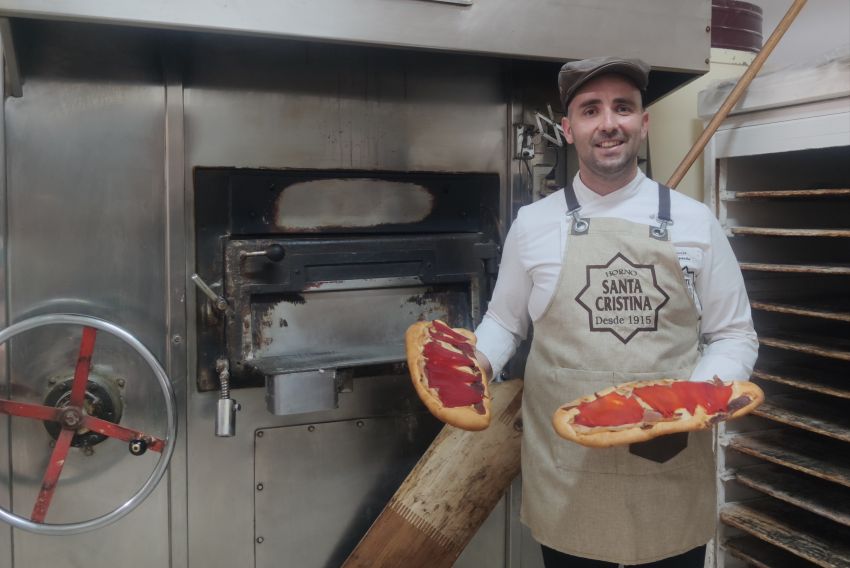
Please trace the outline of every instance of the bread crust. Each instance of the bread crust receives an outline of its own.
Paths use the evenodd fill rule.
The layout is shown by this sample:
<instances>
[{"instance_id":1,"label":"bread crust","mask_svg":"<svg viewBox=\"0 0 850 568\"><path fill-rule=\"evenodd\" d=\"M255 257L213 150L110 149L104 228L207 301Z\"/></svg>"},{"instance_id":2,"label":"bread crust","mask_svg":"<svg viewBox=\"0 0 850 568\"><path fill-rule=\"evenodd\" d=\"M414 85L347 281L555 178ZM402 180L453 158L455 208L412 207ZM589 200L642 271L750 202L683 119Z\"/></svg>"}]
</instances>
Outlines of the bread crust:
<instances>
[{"instance_id":1,"label":"bread crust","mask_svg":"<svg viewBox=\"0 0 850 568\"><path fill-rule=\"evenodd\" d=\"M573 423L579 412L578 405L593 401L615 391L622 396L631 396L632 391L640 387L656 385L669 385L677 381L666 379L647 381L635 381L608 388L595 394L583 397L562 406L555 412L552 419L555 430L562 437L585 446L604 448L646 441L662 435L706 429L721 421L733 419L747 414L764 401L764 393L758 385L748 381L721 382L716 376L714 381L733 388L729 401L734 410L724 413L708 414L702 406L698 405L692 415L684 408L676 410L682 417L651 422L645 420L638 423L613 427L589 427ZM651 407L638 398L638 400L645 409Z\"/></svg>"},{"instance_id":2,"label":"bread crust","mask_svg":"<svg viewBox=\"0 0 850 568\"><path fill-rule=\"evenodd\" d=\"M445 423L465 430L478 431L485 429L489 426L491 416L488 377L475 360L476 367L481 374L484 390L482 401L485 411L482 415L472 406L455 407L451 408L443 406L437 390L427 385L427 380L424 373L425 361L423 354L424 345L429 339L428 329L432 322L426 321L421 321L410 326L406 331L405 340L407 360L412 382L419 397L433 415ZM472 332L462 328L451 328L456 332L468 337L473 347L476 342L475 336Z\"/></svg>"}]
</instances>

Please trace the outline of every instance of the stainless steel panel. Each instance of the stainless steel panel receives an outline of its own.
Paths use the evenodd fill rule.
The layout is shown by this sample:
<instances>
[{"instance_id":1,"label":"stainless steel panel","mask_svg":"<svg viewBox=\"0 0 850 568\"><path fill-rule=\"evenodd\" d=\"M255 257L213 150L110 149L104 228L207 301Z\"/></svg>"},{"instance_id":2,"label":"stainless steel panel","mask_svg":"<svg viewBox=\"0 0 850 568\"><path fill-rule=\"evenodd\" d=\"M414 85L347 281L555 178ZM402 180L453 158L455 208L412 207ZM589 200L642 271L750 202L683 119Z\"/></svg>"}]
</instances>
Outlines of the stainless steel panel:
<instances>
[{"instance_id":1,"label":"stainless steel panel","mask_svg":"<svg viewBox=\"0 0 850 568\"><path fill-rule=\"evenodd\" d=\"M186 430L187 382L186 367L187 355L186 288L188 284L187 263L186 194L184 180L185 160L183 104L183 79L178 61L172 49L164 54L162 61L165 83L165 126L166 258L166 318L168 347L166 351L165 368L174 385L180 385L175 390L178 412L178 437L168 474L169 493L171 568L186 568L188 564L188 523L186 443Z\"/></svg>"},{"instance_id":2,"label":"stainless steel panel","mask_svg":"<svg viewBox=\"0 0 850 568\"><path fill-rule=\"evenodd\" d=\"M334 421L349 421L371 416L399 415L422 409L410 403L409 395L410 385L408 377L400 375L352 379L351 392L340 393L338 410L286 417L271 416L266 409L264 389L240 389L236 394L243 409L238 413L236 436L232 438L215 438L214 433L214 418L218 394L192 392L190 398L189 443L189 486L189 548L191 565L208 566L254 566L254 548L249 545L254 541L254 442L255 431L282 426L306 425ZM294 461L310 448L298 448ZM316 471L315 476L337 475L333 472ZM352 499L359 499L360 495L352 494Z\"/></svg>"},{"instance_id":3,"label":"stainless steel panel","mask_svg":"<svg viewBox=\"0 0 850 568\"><path fill-rule=\"evenodd\" d=\"M437 54L418 54L370 48L304 44L256 39L251 41L201 37L191 43L185 95L187 166L214 166L415 171L497 172L504 177L508 141L505 135L506 109L502 63L493 59Z\"/></svg>"},{"instance_id":4,"label":"stainless steel panel","mask_svg":"<svg viewBox=\"0 0 850 568\"><path fill-rule=\"evenodd\" d=\"M338 405L336 370L319 370L281 374L267 378L266 391L267 410L276 415L300 414L335 409Z\"/></svg>"},{"instance_id":5,"label":"stainless steel panel","mask_svg":"<svg viewBox=\"0 0 850 568\"><path fill-rule=\"evenodd\" d=\"M0 327L8 326L7 309L7 294L8 290L7 267L8 226L7 221L7 183L5 110L0 115ZM0 507L9 510L11 505L11 473L9 435L11 419L5 416L0 416ZM4 524L0 528L0 568L12 568L12 528ZM4 346L0 346L0 397L8 399L10 395L7 350ZM5 71L4 47L0 44L0 71ZM0 81L0 100L5 101L5 81Z\"/></svg>"},{"instance_id":6,"label":"stainless steel panel","mask_svg":"<svg viewBox=\"0 0 850 568\"><path fill-rule=\"evenodd\" d=\"M42 37L27 36L20 46L21 67L27 69L23 98L5 100L8 216L8 307L14 319L54 311L70 311L101 317L127 327L162 360L165 352L164 259L164 92L155 59L142 56L137 34L114 36L108 51L86 37L61 36L44 45ZM13 535L14 566L109 566L119 557L123 566L166 566L170 560L169 547L150 544L169 542L169 490L163 483L143 505L123 520L99 532L63 538L43 537L15 531ZM122 503L146 477L152 456L132 457L123 443L108 441L95 447L93 455L72 450L47 521L78 520ZM39 403L51 374L72 372L75 340L47 333L16 341L12 353L13 396ZM101 334L94 353L94 365L126 380L124 424L156 432L162 425L162 407L155 382L145 375L143 363ZM49 453L48 438L41 424L15 418L11 433L12 482L15 513L29 514ZM121 77L115 81L103 81L103 77Z\"/></svg>"},{"instance_id":7,"label":"stainless steel panel","mask_svg":"<svg viewBox=\"0 0 850 568\"><path fill-rule=\"evenodd\" d=\"M257 568L277 568L285 558L286 564L308 568L335 568L343 562L401 483L440 428L429 414L363 419L258 430L255 442L255 550Z\"/></svg>"},{"instance_id":8,"label":"stainless steel panel","mask_svg":"<svg viewBox=\"0 0 850 568\"><path fill-rule=\"evenodd\" d=\"M597 56L601 49L608 53L630 54L642 57L656 67L705 71L709 47L710 2L706 0L642 0L627 2L620 0L524 0L487 0L464 6L409 0L327 0L323 2L306 2L299 0L212 3L201 0L185 0L153 4L128 0L105 3L99 0L69 0L59 3L49 0L1 0L0 13L15 16L68 19L158 27L212 30L344 42L388 45L539 58L579 58Z\"/></svg>"}]
</instances>

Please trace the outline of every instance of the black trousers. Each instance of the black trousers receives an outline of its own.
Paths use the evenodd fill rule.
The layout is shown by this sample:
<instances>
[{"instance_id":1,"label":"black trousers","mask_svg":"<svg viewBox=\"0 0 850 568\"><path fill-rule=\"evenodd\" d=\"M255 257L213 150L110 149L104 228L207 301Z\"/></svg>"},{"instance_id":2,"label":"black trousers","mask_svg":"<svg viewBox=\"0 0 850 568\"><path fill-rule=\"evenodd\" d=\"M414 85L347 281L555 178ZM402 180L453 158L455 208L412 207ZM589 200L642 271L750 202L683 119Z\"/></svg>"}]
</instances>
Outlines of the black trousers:
<instances>
[{"instance_id":1,"label":"black trousers","mask_svg":"<svg viewBox=\"0 0 850 568\"><path fill-rule=\"evenodd\" d=\"M573 556L542 546L543 557L545 568L617 568L618 564L602 561L587 559ZM678 555L654 562L636 565L627 565L627 568L635 567L644 568L703 568L705 559L706 546L704 545Z\"/></svg>"}]
</instances>

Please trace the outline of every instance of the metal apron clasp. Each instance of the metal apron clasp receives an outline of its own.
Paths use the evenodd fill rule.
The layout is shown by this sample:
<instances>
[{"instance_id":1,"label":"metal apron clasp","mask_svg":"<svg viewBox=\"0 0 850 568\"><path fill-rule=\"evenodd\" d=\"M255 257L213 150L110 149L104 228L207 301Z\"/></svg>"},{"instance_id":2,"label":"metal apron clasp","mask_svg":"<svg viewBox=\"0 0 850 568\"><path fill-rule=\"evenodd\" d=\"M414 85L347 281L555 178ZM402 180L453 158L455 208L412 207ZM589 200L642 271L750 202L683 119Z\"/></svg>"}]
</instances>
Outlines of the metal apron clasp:
<instances>
[{"instance_id":1,"label":"metal apron clasp","mask_svg":"<svg viewBox=\"0 0 850 568\"><path fill-rule=\"evenodd\" d=\"M589 227L589 220L579 216L580 206L572 211L568 211L568 216L572 217L571 230L571 235L583 235L588 233Z\"/></svg>"}]
</instances>

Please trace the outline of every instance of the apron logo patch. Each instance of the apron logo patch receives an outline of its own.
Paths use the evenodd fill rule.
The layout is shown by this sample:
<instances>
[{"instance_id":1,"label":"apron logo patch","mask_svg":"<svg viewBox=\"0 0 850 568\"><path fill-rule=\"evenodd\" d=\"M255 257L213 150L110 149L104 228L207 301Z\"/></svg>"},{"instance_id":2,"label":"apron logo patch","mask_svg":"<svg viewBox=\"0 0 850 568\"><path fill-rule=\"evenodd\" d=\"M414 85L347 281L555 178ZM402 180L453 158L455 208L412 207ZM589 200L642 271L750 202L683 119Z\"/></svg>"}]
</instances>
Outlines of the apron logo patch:
<instances>
[{"instance_id":1,"label":"apron logo patch","mask_svg":"<svg viewBox=\"0 0 850 568\"><path fill-rule=\"evenodd\" d=\"M587 283L576 297L576 301L589 313L589 331L602 332L610 332L622 342L627 344L639 331L656 331L659 310L670 300L668 294L658 285L654 265L640 265L632 262L619 252L606 265L590 265L586 266L587 276Z\"/></svg>"}]
</instances>

